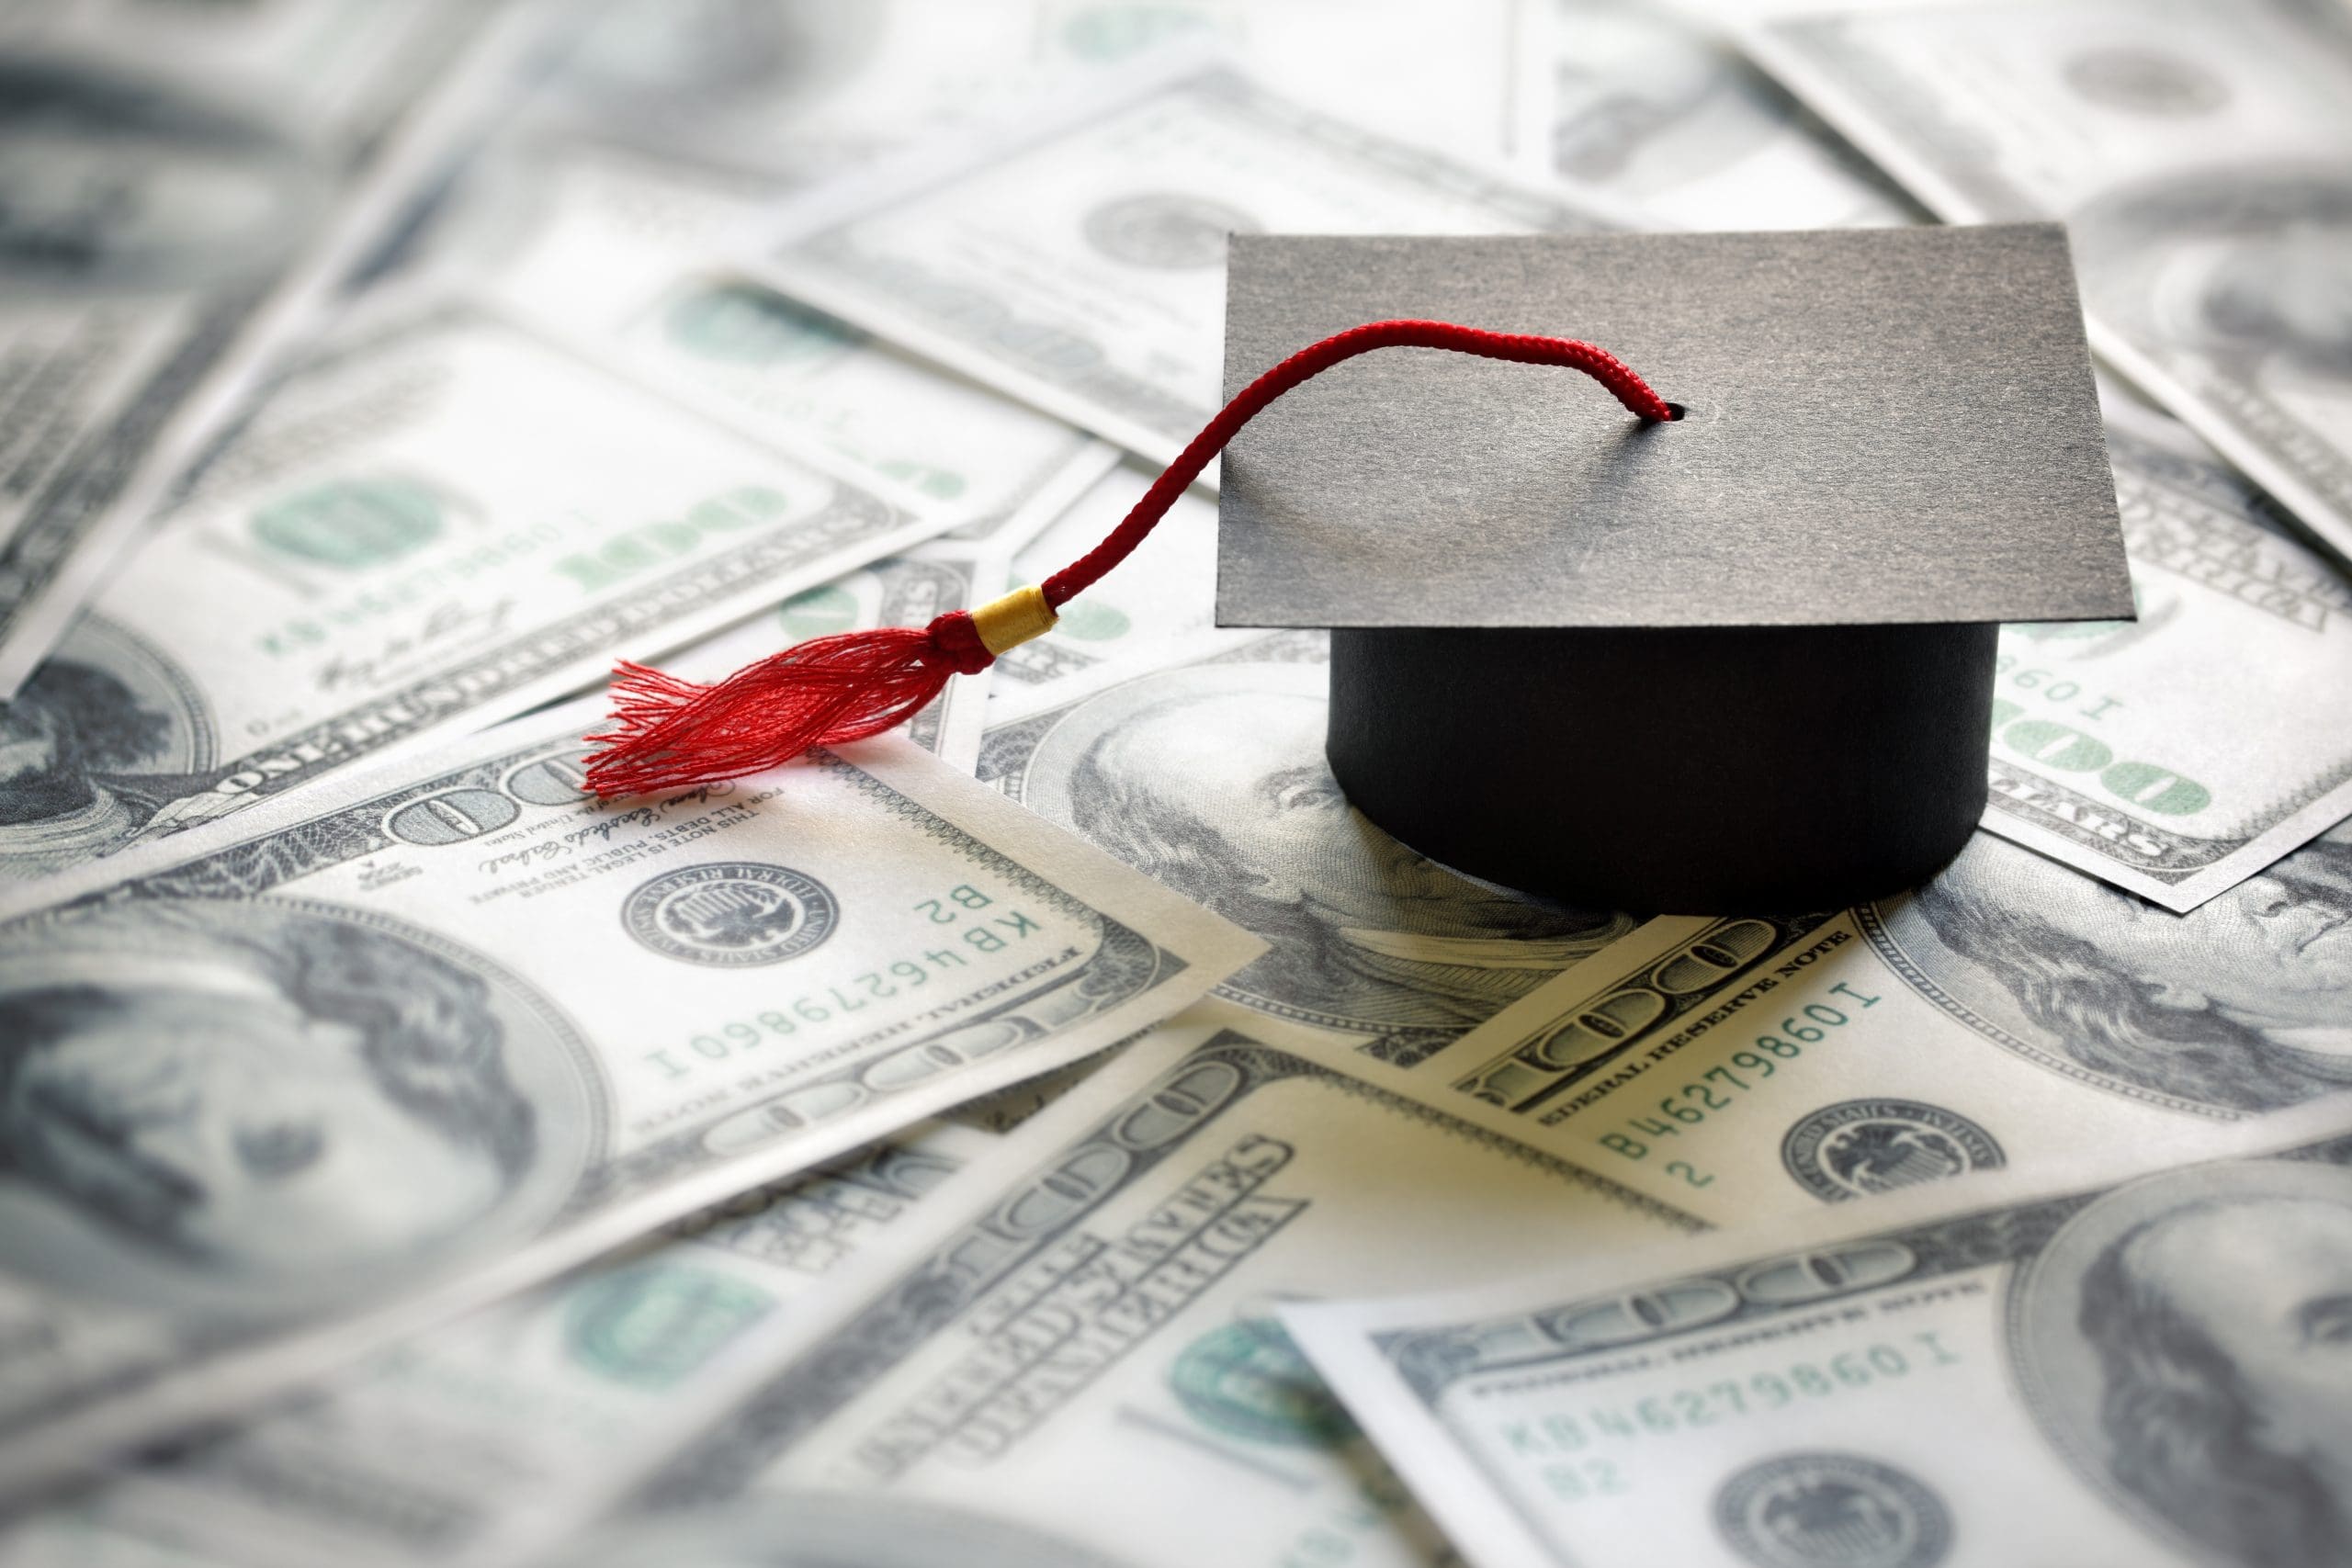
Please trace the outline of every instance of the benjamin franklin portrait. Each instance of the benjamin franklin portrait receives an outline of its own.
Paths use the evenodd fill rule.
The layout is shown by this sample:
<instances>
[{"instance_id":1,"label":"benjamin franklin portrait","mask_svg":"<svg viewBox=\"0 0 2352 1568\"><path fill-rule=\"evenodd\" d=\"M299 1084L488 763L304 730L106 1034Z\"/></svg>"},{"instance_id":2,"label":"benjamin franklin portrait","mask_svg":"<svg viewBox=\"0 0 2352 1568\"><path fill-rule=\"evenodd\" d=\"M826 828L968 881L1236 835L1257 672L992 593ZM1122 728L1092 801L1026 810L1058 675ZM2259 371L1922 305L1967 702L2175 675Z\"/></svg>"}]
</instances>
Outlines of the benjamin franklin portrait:
<instances>
[{"instance_id":1,"label":"benjamin franklin portrait","mask_svg":"<svg viewBox=\"0 0 2352 1568\"><path fill-rule=\"evenodd\" d=\"M2343 436L2343 390L2352 380L2352 179L2340 165L2285 166L2220 170L2116 193L2074 215L2086 292L2110 321L2170 366L2258 389L2273 410L2327 436Z\"/></svg>"},{"instance_id":2,"label":"benjamin franklin portrait","mask_svg":"<svg viewBox=\"0 0 2352 1568\"><path fill-rule=\"evenodd\" d=\"M1993 1036L2072 1065L2093 1077L2196 1106L2233 1111L2266 1111L2352 1086L2352 825L2340 826L2186 916L2175 914L1980 830L1953 864L1916 893L1880 907L1873 940L1900 951L1963 1019Z\"/></svg>"},{"instance_id":3,"label":"benjamin franklin portrait","mask_svg":"<svg viewBox=\"0 0 2352 1568\"><path fill-rule=\"evenodd\" d=\"M0 878L46 875L120 847L152 818L158 803L209 758L209 729L192 687L169 662L126 630L87 615L13 698L0 705Z\"/></svg>"},{"instance_id":4,"label":"benjamin franklin portrait","mask_svg":"<svg viewBox=\"0 0 2352 1568\"><path fill-rule=\"evenodd\" d=\"M2243 1568L2299 1568L2352 1561L2352 1175L2333 1165L2252 1161L2182 1169L2105 1195L2074 1217L2018 1280L2013 1333L2023 1384L2047 1431L2123 1507Z\"/></svg>"},{"instance_id":5,"label":"benjamin franklin portrait","mask_svg":"<svg viewBox=\"0 0 2352 1568\"><path fill-rule=\"evenodd\" d=\"M164 1275L288 1301L382 1265L409 1267L522 1222L578 1164L583 1126L574 1070L529 1016L471 965L379 926L299 906L188 899L133 902L22 923L0 941L0 1230L12 1269L62 1283L92 1285L98 1253L142 1279Z\"/></svg>"},{"instance_id":6,"label":"benjamin franklin portrait","mask_svg":"<svg viewBox=\"0 0 2352 1568\"><path fill-rule=\"evenodd\" d=\"M1349 805L1323 760L1327 675L1321 664L1207 663L1136 677L1039 720L1019 784L1020 799L1141 870L1268 940L1272 950L1227 984L1243 999L1325 1027L1435 1040L1473 1026L1635 924L1630 917L1548 906L1453 873L1379 830Z\"/></svg>"}]
</instances>

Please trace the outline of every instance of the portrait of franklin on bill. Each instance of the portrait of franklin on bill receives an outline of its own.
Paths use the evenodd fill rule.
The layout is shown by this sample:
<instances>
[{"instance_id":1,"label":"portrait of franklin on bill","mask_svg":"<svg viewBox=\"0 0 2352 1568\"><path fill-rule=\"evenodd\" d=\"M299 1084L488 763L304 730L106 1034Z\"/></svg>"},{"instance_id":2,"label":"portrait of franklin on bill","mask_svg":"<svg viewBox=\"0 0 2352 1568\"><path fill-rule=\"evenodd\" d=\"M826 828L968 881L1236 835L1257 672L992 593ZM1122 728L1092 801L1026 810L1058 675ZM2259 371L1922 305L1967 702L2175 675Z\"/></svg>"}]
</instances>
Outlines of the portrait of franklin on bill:
<instances>
[{"instance_id":1,"label":"portrait of franklin on bill","mask_svg":"<svg viewBox=\"0 0 2352 1568\"><path fill-rule=\"evenodd\" d=\"M1458 874L1383 832L1349 804L1324 761L1325 673L1317 663L1211 662L1140 675L1047 716L1017 722L995 748L996 765L1018 769L1020 798L1115 855L1268 940L1271 951L1228 983L1227 992L1250 1004L1328 1029L1380 1036L1382 1053L1402 1062L1426 1054L1634 927L1633 917L1554 906Z\"/></svg>"},{"instance_id":2,"label":"portrait of franklin on bill","mask_svg":"<svg viewBox=\"0 0 2352 1568\"><path fill-rule=\"evenodd\" d=\"M2222 1110L2272 1110L2352 1086L2352 827L2337 827L2183 917L1983 832L1931 883L1885 908L1886 938L1969 1014L1993 1028L2008 1027L2101 1077Z\"/></svg>"},{"instance_id":3,"label":"portrait of franklin on bill","mask_svg":"<svg viewBox=\"0 0 2352 1568\"><path fill-rule=\"evenodd\" d=\"M404 1259L462 1243L510 1201L544 1153L542 1116L512 1072L513 1042L483 979L450 959L389 932L293 909L176 901L105 910L16 946L0 964L0 1190L39 1205L147 1260L249 1286ZM135 970L121 962L126 950L147 959Z\"/></svg>"}]
</instances>

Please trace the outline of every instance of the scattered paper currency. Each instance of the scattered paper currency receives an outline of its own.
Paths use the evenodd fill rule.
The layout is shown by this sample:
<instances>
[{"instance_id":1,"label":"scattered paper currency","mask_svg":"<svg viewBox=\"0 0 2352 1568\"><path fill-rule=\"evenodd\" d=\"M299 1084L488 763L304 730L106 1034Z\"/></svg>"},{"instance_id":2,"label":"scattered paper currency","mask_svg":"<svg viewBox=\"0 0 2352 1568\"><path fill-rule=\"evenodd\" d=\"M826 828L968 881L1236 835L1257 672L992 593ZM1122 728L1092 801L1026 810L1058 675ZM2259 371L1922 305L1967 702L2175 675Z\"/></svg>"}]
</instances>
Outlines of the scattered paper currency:
<instances>
[{"instance_id":1,"label":"scattered paper currency","mask_svg":"<svg viewBox=\"0 0 2352 1568\"><path fill-rule=\"evenodd\" d=\"M961 1126L927 1127L827 1172L736 1198L570 1281L545 1287L379 1354L343 1373L324 1391L221 1436L199 1439L70 1505L42 1509L0 1534L0 1562L50 1553L81 1562L123 1560L159 1540L228 1565L493 1562L564 1534L615 1500L669 1432L679 1442L740 1394L730 1353L917 1213L925 1213L994 1140Z\"/></svg>"},{"instance_id":2,"label":"scattered paper currency","mask_svg":"<svg viewBox=\"0 0 2352 1568\"><path fill-rule=\"evenodd\" d=\"M1690 16L1637 0L1535 0L1518 8L1516 101L1521 160L1575 188L1608 191L1638 203L1664 224L1712 230L1814 228L1915 221L1917 206L1741 55L1728 39L1712 34Z\"/></svg>"},{"instance_id":3,"label":"scattered paper currency","mask_svg":"<svg viewBox=\"0 0 2352 1568\"><path fill-rule=\"evenodd\" d=\"M2352 824L2342 825L2187 916L2177 916L1984 832L1921 890L1848 911L1778 917L1662 919L1532 992L1440 1051L1404 1062L1360 1049L1356 1072L1442 1104L1483 1105L1491 1124L1720 1224L2007 1166L2029 1169L2077 1152L2128 1149L2352 1089Z\"/></svg>"},{"instance_id":4,"label":"scattered paper currency","mask_svg":"<svg viewBox=\"0 0 2352 1568\"><path fill-rule=\"evenodd\" d=\"M1084 1056L1192 1001L1257 953L1255 939L1096 854L896 739L727 785L607 808L580 796L582 709L481 738L408 772L317 786L192 837L110 886L91 867L63 904L34 905L0 924L0 1036L8 1039L0 1229L10 1237L0 1302L0 1486L13 1491L275 1390L401 1331L522 1286L736 1192L833 1157L972 1096Z\"/></svg>"},{"instance_id":5,"label":"scattered paper currency","mask_svg":"<svg viewBox=\"0 0 2352 1568\"><path fill-rule=\"evenodd\" d=\"M1475 233L1584 231L1618 225L1625 215L1539 193L1511 176L1387 140L1293 102L1227 70L1184 64L1132 80L1111 78L1021 130L974 142L966 156L901 172L873 206L815 227L797 221L773 243L762 272L780 288L1164 464L1222 404L1222 271L1230 232Z\"/></svg>"},{"instance_id":6,"label":"scattered paper currency","mask_svg":"<svg viewBox=\"0 0 2352 1568\"><path fill-rule=\"evenodd\" d=\"M2103 1168L1952 1188L1704 1240L1629 1268L1595 1259L1499 1290L1376 1304L1285 1305L1282 1319L1413 1489L1479 1568L1657 1562L1701 1568L1825 1563L2321 1564L2352 1556L2352 1450L2340 1360L2352 1284L2352 1144L2341 1116L2307 1117L2215 1144L2153 1146Z\"/></svg>"},{"instance_id":7,"label":"scattered paper currency","mask_svg":"<svg viewBox=\"0 0 2352 1568\"><path fill-rule=\"evenodd\" d=\"M837 1325L809 1337L708 1437L688 1448L644 1492L643 1506L665 1510L751 1491L778 1494L836 1561L941 1561L902 1544L902 1531L942 1544L963 1530L978 1562L1148 1565L1249 1561L1444 1562L1446 1552L1290 1345L1274 1317L1282 1303L1430 1277L1491 1277L1522 1266L1528 1239L1519 1221L1537 1205L1555 1246L1611 1250L1677 1236L1690 1222L1574 1168L1363 1084L1280 1044L1286 1032L1251 1025L1162 1031L1022 1131L1028 1167L961 1218L938 1216L924 1251L872 1299L841 1305Z\"/></svg>"},{"instance_id":8,"label":"scattered paper currency","mask_svg":"<svg viewBox=\"0 0 2352 1568\"><path fill-rule=\"evenodd\" d=\"M0 1563L162 1568L855 1562L865 1568L1658 1562L1918 1568L1980 1561L2321 1562L2352 1553L2333 1372L2352 1052L2352 732L2337 223L2352 23L2316 3L2015 6L1772 20L1617 1L539 0L478 7L333 0L0 0L0 248L1 408L0 637ZM577 793L591 700L457 738L581 689L625 653L708 681L813 635L924 622L1060 569L1104 535L1220 400L1223 240L1232 231L1419 233L1921 221L2066 216L2102 352L2215 445L2120 397L2109 423L2140 619L2004 631L1985 833L1926 888L1855 910L1661 919L1559 908L1453 874L1363 823L1323 765L1323 638L1215 627L1213 497L1185 496L1129 568L886 741L714 789L600 808ZM6 584L43 549L39 637Z\"/></svg>"},{"instance_id":9,"label":"scattered paper currency","mask_svg":"<svg viewBox=\"0 0 2352 1568\"><path fill-rule=\"evenodd\" d=\"M1742 34L1750 53L1936 212L1955 223L2057 216L2070 224L2095 349L2160 400L2343 554L2352 554L2352 372L2344 301L2352 280L2352 184L2344 155L2352 142L2352 21L2335 5L2199 0L2067 0L2066 4L1887 10L1772 19Z\"/></svg>"},{"instance_id":10,"label":"scattered paper currency","mask_svg":"<svg viewBox=\"0 0 2352 1568\"><path fill-rule=\"evenodd\" d=\"M700 417L482 310L437 307L378 321L290 372L201 474L191 495L0 716L0 874L34 878L240 810L387 748L480 728L598 680L617 657L650 658L872 558L940 533L956 514L907 510L862 486L854 471L813 449L796 457Z\"/></svg>"},{"instance_id":11,"label":"scattered paper currency","mask_svg":"<svg viewBox=\"0 0 2352 1568\"><path fill-rule=\"evenodd\" d=\"M233 406L276 341L336 273L383 192L454 131L468 72L441 75L484 31L496 8L433 0L392 7L353 0L278 0L267 17L104 0L13 8L0 22L0 404L8 410L0 435L0 698L13 693L62 633L103 570Z\"/></svg>"}]
</instances>

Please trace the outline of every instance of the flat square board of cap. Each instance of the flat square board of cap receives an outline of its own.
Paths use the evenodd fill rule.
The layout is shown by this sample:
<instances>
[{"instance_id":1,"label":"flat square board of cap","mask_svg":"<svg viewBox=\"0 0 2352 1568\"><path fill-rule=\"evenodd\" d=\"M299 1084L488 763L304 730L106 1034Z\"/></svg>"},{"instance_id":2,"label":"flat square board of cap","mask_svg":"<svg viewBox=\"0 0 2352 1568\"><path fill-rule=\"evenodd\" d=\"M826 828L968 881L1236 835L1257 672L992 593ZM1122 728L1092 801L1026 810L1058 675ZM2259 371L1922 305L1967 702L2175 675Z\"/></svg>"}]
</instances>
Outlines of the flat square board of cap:
<instances>
[{"instance_id":1,"label":"flat square board of cap","mask_svg":"<svg viewBox=\"0 0 2352 1568\"><path fill-rule=\"evenodd\" d=\"M1434 858L1513 886L1596 905L1672 910L1825 907L1912 886L1955 853L1984 808L1995 631L2000 621L2130 618L2132 595L2066 240L2058 225L1807 232L1416 239L1236 236L1228 272L1227 394L1303 345L1367 321L1411 317L1579 339L1607 348L1686 412L1674 423L1642 423L1575 374L1410 348L1363 356L1320 375L1266 409L1226 449L1217 616L1223 626L1333 627L1329 757L1342 786L1373 821Z\"/></svg>"}]
</instances>

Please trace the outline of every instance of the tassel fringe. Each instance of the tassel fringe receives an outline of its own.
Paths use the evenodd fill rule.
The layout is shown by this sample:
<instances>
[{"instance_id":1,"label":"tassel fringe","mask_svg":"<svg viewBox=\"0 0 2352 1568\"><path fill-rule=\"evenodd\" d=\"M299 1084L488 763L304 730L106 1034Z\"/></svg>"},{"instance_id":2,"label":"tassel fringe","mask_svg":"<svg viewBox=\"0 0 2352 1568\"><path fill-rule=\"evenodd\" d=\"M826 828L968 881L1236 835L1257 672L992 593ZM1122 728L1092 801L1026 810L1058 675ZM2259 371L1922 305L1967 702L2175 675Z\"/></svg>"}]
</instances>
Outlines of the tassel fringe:
<instances>
[{"instance_id":1,"label":"tassel fringe","mask_svg":"<svg viewBox=\"0 0 2352 1568\"><path fill-rule=\"evenodd\" d=\"M605 748L586 764L586 787L602 799L644 795L766 772L810 748L863 739L900 725L939 694L953 673L989 662L976 640L965 650L944 616L926 628L890 627L818 637L747 666L716 684L705 685L626 660L618 666L613 686L613 728L586 738Z\"/></svg>"}]
</instances>

